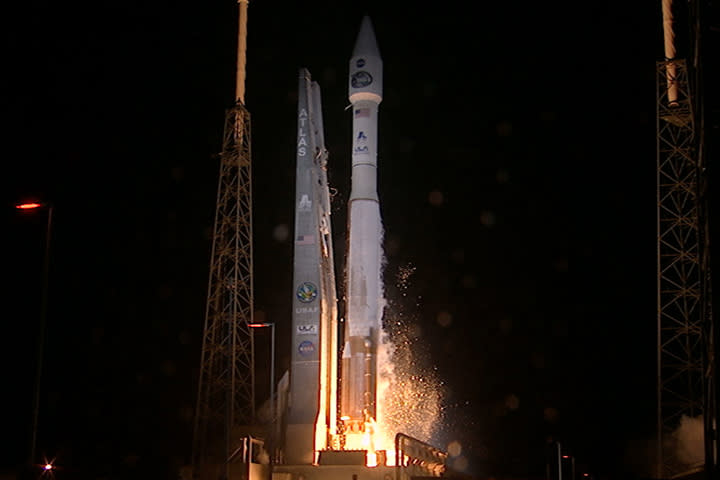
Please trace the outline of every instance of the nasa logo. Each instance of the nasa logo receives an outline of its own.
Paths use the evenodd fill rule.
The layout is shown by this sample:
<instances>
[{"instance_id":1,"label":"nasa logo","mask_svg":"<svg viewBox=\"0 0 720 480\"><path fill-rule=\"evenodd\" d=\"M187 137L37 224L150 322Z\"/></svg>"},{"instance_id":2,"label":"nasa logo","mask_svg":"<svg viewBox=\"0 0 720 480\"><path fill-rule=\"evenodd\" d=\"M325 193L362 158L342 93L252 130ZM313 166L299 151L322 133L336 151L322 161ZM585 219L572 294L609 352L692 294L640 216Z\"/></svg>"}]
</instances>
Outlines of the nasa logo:
<instances>
[{"instance_id":1,"label":"nasa logo","mask_svg":"<svg viewBox=\"0 0 720 480\"><path fill-rule=\"evenodd\" d=\"M304 282L297 288L296 295L299 300L304 303L309 303L315 300L318 294L317 287L313 283L309 282Z\"/></svg>"},{"instance_id":2,"label":"nasa logo","mask_svg":"<svg viewBox=\"0 0 720 480\"><path fill-rule=\"evenodd\" d=\"M301 342L298 347L298 352L303 356L307 356L313 354L315 350L314 344L311 342L306 340L306 341Z\"/></svg>"},{"instance_id":3,"label":"nasa logo","mask_svg":"<svg viewBox=\"0 0 720 480\"><path fill-rule=\"evenodd\" d=\"M365 60L361 58L357 60L356 65L357 68L362 68L365 64Z\"/></svg>"},{"instance_id":4,"label":"nasa logo","mask_svg":"<svg viewBox=\"0 0 720 480\"><path fill-rule=\"evenodd\" d=\"M351 84L353 88L362 88L367 86L371 84L373 80L371 74L365 71L358 71L352 75L351 80Z\"/></svg>"}]
</instances>

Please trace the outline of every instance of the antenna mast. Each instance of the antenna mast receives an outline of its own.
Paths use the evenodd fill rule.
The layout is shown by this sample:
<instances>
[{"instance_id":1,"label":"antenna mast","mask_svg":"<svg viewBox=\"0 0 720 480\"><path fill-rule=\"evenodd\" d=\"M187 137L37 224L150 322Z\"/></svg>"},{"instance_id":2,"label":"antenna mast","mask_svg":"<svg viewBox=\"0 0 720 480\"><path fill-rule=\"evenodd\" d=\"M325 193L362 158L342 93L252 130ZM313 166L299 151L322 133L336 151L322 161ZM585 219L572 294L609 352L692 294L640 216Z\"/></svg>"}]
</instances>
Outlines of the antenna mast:
<instances>
[{"instance_id":1,"label":"antenna mast","mask_svg":"<svg viewBox=\"0 0 720 480\"><path fill-rule=\"evenodd\" d=\"M236 76L236 103L245 104L245 97L246 61L246 54L247 44L246 40L247 34L247 14L248 0L238 0L238 42L237 53Z\"/></svg>"}]
</instances>

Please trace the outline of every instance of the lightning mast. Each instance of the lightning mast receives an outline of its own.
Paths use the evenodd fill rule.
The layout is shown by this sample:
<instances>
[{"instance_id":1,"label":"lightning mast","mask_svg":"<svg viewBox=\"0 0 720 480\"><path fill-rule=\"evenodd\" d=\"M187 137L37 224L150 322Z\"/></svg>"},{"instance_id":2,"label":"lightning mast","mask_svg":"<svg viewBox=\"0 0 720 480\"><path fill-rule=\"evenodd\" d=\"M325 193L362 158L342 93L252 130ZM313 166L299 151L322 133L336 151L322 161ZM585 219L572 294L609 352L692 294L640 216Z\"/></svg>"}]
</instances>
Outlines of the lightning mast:
<instances>
[{"instance_id":1,"label":"lightning mast","mask_svg":"<svg viewBox=\"0 0 720 480\"><path fill-rule=\"evenodd\" d=\"M229 458L241 444L242 427L250 425L255 418L254 387L254 342L251 328L253 312L253 270L250 114L244 105L245 88L246 41L248 0L238 0L239 16L235 104L226 111L217 196L197 402L194 429L192 464L195 476L201 479L229 478Z\"/></svg>"},{"instance_id":2,"label":"lightning mast","mask_svg":"<svg viewBox=\"0 0 720 480\"><path fill-rule=\"evenodd\" d=\"M695 16L695 34L690 43L694 58L691 62L676 57L672 0L663 0L662 5L665 60L656 63L657 107L657 417L657 478L672 478L703 469L709 474L717 466L716 447L710 445L716 435L715 384L713 326L711 305L706 164L703 133L702 102L698 101L700 78L698 12L691 11ZM699 418L704 422L705 460L693 464L679 455L677 430L685 424Z\"/></svg>"}]
</instances>

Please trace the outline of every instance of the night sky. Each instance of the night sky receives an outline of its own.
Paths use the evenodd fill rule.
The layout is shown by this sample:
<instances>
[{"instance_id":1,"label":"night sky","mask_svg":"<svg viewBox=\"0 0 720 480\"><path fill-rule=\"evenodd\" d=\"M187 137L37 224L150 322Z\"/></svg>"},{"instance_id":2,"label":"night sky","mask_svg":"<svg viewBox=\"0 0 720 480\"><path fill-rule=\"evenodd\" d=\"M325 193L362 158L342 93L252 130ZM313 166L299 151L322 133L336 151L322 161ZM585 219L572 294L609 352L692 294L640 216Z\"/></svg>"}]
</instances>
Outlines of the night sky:
<instances>
[{"instance_id":1,"label":"night sky","mask_svg":"<svg viewBox=\"0 0 720 480\"><path fill-rule=\"evenodd\" d=\"M293 225L297 68L307 67L322 89L330 185L337 190L333 205L336 258L342 267L352 122L347 106L347 65L362 16L371 15L384 63L384 96L379 115L379 193L385 230L386 290L393 312L409 327L420 371L443 383L444 425L431 441L441 448L459 440L472 475L519 476L542 475L546 442L559 439L582 467L607 479L642 472L645 445L655 425L655 62L662 57L660 2L621 2L562 5L506 2L452 3L311 1L281 2L253 0L249 7L246 104L252 116L255 309L278 326L277 375L288 368L293 243L277 232ZM29 454L45 240L46 213L18 214L11 205L27 198L53 203L47 325L37 451L57 460L64 478L176 478L179 466L189 461L224 113L234 100L236 5L232 0L209 2L49 2L44 0L3 6L1 95L2 183L2 387L0 475L16 471Z\"/></svg>"}]
</instances>

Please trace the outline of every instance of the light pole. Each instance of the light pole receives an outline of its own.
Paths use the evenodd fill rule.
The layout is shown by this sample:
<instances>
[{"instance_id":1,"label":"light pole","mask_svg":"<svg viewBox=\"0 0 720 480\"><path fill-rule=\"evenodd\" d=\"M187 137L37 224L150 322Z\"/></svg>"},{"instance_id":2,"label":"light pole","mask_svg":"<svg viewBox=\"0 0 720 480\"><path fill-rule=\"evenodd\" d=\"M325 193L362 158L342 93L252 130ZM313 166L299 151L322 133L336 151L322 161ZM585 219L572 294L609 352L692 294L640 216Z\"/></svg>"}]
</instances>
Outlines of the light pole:
<instances>
[{"instance_id":1,"label":"light pole","mask_svg":"<svg viewBox=\"0 0 720 480\"><path fill-rule=\"evenodd\" d=\"M43 359L45 331L47 318L48 288L50 245L52 223L53 205L45 203L24 203L16 205L16 208L21 211L34 211L40 209L47 209L47 220L44 257L42 283L40 325L38 343L38 356L36 368L33 412L32 435L29 461L30 466L34 465L36 450L37 433L41 379Z\"/></svg>"},{"instance_id":2,"label":"light pole","mask_svg":"<svg viewBox=\"0 0 720 480\"><path fill-rule=\"evenodd\" d=\"M566 461L565 463L569 464L567 468L568 468L568 479L571 480L576 480L575 475L575 460L574 456L569 455L565 454L567 455L562 455L562 459Z\"/></svg>"},{"instance_id":3,"label":"light pole","mask_svg":"<svg viewBox=\"0 0 720 480\"><path fill-rule=\"evenodd\" d=\"M271 343L270 380L270 398L269 402L270 406L270 428L271 436L274 431L273 429L275 422L275 398L274 374L275 366L274 367L275 359L275 323L252 323L247 325L251 328L259 328L270 327L271 331ZM272 451L270 455L272 458Z\"/></svg>"}]
</instances>

